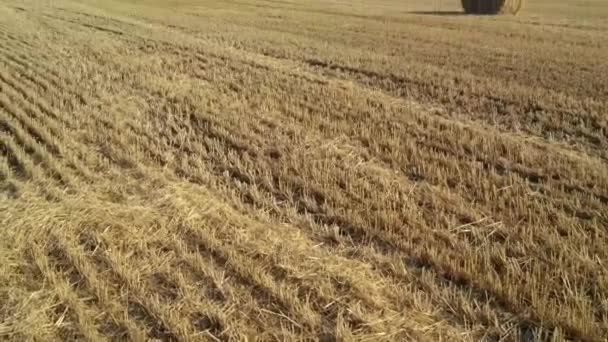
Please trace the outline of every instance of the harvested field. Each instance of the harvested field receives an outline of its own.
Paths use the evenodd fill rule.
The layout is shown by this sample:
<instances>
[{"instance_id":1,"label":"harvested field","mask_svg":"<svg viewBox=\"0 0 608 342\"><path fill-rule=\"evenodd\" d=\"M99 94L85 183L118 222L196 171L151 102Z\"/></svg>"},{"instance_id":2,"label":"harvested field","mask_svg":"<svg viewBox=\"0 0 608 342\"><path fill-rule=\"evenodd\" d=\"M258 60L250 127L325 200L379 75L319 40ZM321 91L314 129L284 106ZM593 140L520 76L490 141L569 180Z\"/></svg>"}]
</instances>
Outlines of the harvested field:
<instances>
[{"instance_id":1,"label":"harvested field","mask_svg":"<svg viewBox=\"0 0 608 342\"><path fill-rule=\"evenodd\" d=\"M606 340L608 333L608 3L603 0L529 0L519 16L461 16L460 0L443 0L441 11L430 1L372 0L171 0L0 0L0 339L15 341L122 340L295 341L459 341Z\"/></svg>"}]
</instances>

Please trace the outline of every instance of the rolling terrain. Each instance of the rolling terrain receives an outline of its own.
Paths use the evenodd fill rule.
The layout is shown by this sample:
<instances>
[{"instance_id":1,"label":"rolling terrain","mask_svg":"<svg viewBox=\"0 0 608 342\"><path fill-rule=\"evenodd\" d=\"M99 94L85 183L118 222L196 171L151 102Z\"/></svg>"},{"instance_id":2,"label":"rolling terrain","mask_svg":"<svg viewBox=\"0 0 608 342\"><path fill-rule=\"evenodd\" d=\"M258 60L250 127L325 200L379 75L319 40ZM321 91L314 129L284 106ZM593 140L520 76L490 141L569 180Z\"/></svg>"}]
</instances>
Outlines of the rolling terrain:
<instances>
[{"instance_id":1,"label":"rolling terrain","mask_svg":"<svg viewBox=\"0 0 608 342\"><path fill-rule=\"evenodd\" d=\"M608 2L597 0L529 0L519 16L461 16L458 1L322 0L127 0L0 0L0 340L23 341L115 340L208 341L441 341L601 341L608 338L608 45Z\"/></svg>"}]
</instances>

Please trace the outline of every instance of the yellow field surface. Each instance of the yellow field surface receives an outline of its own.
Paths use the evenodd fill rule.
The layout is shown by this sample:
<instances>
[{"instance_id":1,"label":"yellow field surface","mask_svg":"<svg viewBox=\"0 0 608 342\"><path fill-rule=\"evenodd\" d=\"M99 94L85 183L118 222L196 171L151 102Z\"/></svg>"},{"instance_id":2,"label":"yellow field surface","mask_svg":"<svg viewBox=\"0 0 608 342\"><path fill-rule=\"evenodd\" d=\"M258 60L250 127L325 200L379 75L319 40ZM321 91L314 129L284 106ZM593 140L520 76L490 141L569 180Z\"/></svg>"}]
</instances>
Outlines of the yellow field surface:
<instances>
[{"instance_id":1,"label":"yellow field surface","mask_svg":"<svg viewBox=\"0 0 608 342\"><path fill-rule=\"evenodd\" d=\"M558 341L566 339L598 341L608 339L608 2L604 0L528 0L519 16L461 16L459 1L385 0L0 0L0 340L19 341L119 340L206 341Z\"/></svg>"}]
</instances>

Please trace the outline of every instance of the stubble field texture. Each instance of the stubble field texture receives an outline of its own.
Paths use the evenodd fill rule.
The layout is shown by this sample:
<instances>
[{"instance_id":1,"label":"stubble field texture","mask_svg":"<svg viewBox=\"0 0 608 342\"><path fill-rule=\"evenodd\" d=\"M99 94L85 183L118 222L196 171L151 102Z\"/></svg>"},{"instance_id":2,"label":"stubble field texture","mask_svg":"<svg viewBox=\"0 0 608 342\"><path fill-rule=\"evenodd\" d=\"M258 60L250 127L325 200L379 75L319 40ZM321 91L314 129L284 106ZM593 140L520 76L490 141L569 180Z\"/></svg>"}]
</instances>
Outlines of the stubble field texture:
<instances>
[{"instance_id":1,"label":"stubble field texture","mask_svg":"<svg viewBox=\"0 0 608 342\"><path fill-rule=\"evenodd\" d=\"M209 0L0 0L0 340L21 341L117 340L206 341L305 340L330 341L515 341L606 340L608 333L608 5L604 0L529 0L519 16L461 16L459 1L385 0L247 0L231 1Z\"/></svg>"}]
</instances>

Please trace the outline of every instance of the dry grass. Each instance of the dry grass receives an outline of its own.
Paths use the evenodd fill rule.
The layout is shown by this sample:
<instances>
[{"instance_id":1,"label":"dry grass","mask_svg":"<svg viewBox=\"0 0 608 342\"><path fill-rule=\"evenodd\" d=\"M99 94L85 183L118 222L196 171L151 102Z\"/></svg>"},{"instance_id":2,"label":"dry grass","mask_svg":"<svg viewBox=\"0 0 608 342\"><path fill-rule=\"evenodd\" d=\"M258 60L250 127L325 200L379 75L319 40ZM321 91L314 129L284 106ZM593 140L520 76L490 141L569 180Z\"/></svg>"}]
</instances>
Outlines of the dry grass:
<instances>
[{"instance_id":1,"label":"dry grass","mask_svg":"<svg viewBox=\"0 0 608 342\"><path fill-rule=\"evenodd\" d=\"M0 11L0 339L41 341L66 340L391 340L605 340L608 336L608 42L608 6L600 0L529 1L520 16L481 17L442 14L425 1L252 1L187 0L77 1L1 0ZM459 10L459 1L443 2L443 11Z\"/></svg>"}]
</instances>

